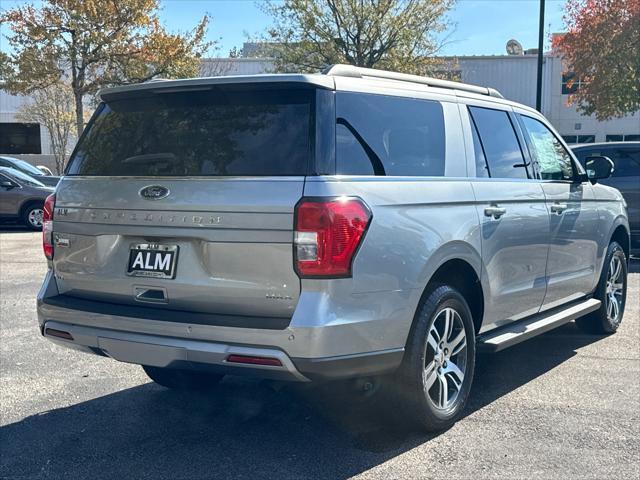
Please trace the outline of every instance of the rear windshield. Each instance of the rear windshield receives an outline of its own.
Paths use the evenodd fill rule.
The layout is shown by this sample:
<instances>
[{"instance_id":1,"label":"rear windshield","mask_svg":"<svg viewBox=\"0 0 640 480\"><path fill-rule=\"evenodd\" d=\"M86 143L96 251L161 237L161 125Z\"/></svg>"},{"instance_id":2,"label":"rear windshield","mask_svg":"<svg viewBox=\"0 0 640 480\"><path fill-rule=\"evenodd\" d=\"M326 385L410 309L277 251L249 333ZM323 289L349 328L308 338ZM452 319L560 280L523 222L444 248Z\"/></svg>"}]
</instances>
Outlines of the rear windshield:
<instances>
[{"instance_id":1,"label":"rear windshield","mask_svg":"<svg viewBox=\"0 0 640 480\"><path fill-rule=\"evenodd\" d=\"M313 89L259 90L254 89L240 91L214 90L151 94L140 98L127 98L102 104L70 161L67 174L97 176L294 176L306 174L312 150L312 114L314 93Z\"/></svg>"}]
</instances>

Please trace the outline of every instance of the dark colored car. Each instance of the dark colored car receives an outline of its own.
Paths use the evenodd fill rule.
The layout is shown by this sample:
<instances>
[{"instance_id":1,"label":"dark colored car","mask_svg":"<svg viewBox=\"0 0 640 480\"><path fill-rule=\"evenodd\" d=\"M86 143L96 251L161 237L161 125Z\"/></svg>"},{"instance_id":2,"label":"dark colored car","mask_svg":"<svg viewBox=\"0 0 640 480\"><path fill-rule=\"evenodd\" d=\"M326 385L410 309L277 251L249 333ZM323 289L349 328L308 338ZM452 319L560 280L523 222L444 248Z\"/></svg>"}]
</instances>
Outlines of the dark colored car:
<instances>
[{"instance_id":1,"label":"dark colored car","mask_svg":"<svg viewBox=\"0 0 640 480\"><path fill-rule=\"evenodd\" d=\"M571 147L580 162L584 166L588 157L595 156L606 156L614 162L614 170L610 178L602 180L601 183L616 188L621 192L627 203L628 213L631 232L631 247L636 253L640 252L640 142L610 142L606 143L595 143L578 145Z\"/></svg>"},{"instance_id":2,"label":"dark colored car","mask_svg":"<svg viewBox=\"0 0 640 480\"><path fill-rule=\"evenodd\" d=\"M23 160L12 157L0 156L0 167L5 167L20 171L39 181L41 183L47 186L55 187L61 177L57 176L47 175L45 172Z\"/></svg>"},{"instance_id":3,"label":"dark colored car","mask_svg":"<svg viewBox=\"0 0 640 480\"><path fill-rule=\"evenodd\" d=\"M53 193L55 189L42 183L38 180L18 170L4 167L0 167L0 219L17 219L29 228L35 230L42 229L43 208L45 198Z\"/></svg>"}]
</instances>

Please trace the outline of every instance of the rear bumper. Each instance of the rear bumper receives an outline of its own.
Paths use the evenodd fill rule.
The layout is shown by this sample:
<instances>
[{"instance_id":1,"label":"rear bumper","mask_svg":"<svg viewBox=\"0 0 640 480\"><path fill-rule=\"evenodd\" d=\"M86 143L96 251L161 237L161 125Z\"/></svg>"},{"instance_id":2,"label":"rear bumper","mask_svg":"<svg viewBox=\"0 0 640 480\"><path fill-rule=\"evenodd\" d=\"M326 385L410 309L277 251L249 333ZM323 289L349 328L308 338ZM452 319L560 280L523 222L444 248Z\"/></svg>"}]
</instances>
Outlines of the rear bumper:
<instances>
[{"instance_id":1,"label":"rear bumper","mask_svg":"<svg viewBox=\"0 0 640 480\"><path fill-rule=\"evenodd\" d=\"M398 330L390 318L378 321L369 319L340 322L331 317L325 324L317 319L323 315L310 308L310 301L302 309L310 320L305 326L294 316L285 328L255 328L191 322L178 311L167 313L167 318L126 316L126 309L116 308L111 312L109 304L89 305L94 302L59 295L53 276L49 273L38 297L38 317L42 334L48 339L66 347L113 358L122 362L172 368L187 368L215 370L227 374L246 374L267 378L295 381L323 380L376 375L393 371L402 361L404 347L396 345ZM249 365L227 362L229 355L239 355L279 359L281 366ZM68 333L72 338L55 337L55 330Z\"/></svg>"},{"instance_id":2,"label":"rear bumper","mask_svg":"<svg viewBox=\"0 0 640 480\"><path fill-rule=\"evenodd\" d=\"M214 342L209 342L116 331L92 327L87 327L54 321L48 321L44 323L43 335L56 343L73 349L110 357L123 362L160 367L175 368L207 368L225 373L254 374L269 378L298 381L308 381L285 353L278 349L240 346ZM280 361L281 366L230 364L226 359L231 355L240 355L276 359ZM58 332L66 332L71 338L67 340L54 335Z\"/></svg>"}]
</instances>

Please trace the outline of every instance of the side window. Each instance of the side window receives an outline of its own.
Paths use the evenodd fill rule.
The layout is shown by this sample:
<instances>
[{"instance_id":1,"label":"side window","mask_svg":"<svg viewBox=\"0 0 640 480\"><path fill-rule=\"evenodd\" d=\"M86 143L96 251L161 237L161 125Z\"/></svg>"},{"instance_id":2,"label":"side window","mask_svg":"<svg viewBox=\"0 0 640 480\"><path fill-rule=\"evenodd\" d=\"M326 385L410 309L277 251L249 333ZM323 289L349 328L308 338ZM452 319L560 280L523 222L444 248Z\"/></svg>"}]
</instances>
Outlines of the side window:
<instances>
[{"instance_id":1,"label":"side window","mask_svg":"<svg viewBox=\"0 0 640 480\"><path fill-rule=\"evenodd\" d=\"M521 115L522 122L530 143L531 154L536 159L542 180L571 180L575 177L571 157L564 147L551 131L541 122L533 118Z\"/></svg>"},{"instance_id":2,"label":"side window","mask_svg":"<svg viewBox=\"0 0 640 480\"><path fill-rule=\"evenodd\" d=\"M349 174L403 176L443 176L445 172L445 139L443 110L440 102L382 95L340 92L336 96L337 127L336 132L336 174Z\"/></svg>"},{"instance_id":3,"label":"side window","mask_svg":"<svg viewBox=\"0 0 640 480\"><path fill-rule=\"evenodd\" d=\"M614 177L621 177L640 176L640 149L614 149L610 158L611 158L615 165L614 171L612 175Z\"/></svg>"},{"instance_id":4,"label":"side window","mask_svg":"<svg viewBox=\"0 0 640 480\"><path fill-rule=\"evenodd\" d=\"M490 177L490 174L483 148L476 128L475 123L471 118L471 126L473 141L475 159L476 171L476 177L483 178Z\"/></svg>"},{"instance_id":5,"label":"side window","mask_svg":"<svg viewBox=\"0 0 640 480\"><path fill-rule=\"evenodd\" d=\"M468 107L474 123L477 128L487 162L489 173L492 178L519 178L524 179L528 178L525 160L509 116L505 111L476 107Z\"/></svg>"},{"instance_id":6,"label":"side window","mask_svg":"<svg viewBox=\"0 0 640 480\"><path fill-rule=\"evenodd\" d=\"M336 151L337 173L344 175L375 175L373 164L363 146L353 133L343 124L340 123L336 125Z\"/></svg>"}]
</instances>

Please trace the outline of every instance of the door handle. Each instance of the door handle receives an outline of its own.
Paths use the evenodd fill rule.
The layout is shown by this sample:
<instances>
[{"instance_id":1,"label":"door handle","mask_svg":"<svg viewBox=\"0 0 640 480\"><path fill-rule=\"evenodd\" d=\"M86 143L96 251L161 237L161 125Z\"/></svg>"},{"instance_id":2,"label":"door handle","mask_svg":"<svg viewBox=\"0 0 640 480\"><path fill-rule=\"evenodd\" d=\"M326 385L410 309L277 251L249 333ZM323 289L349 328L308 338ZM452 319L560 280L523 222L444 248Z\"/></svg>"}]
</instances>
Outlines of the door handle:
<instances>
[{"instance_id":1,"label":"door handle","mask_svg":"<svg viewBox=\"0 0 640 480\"><path fill-rule=\"evenodd\" d=\"M551 204L550 210L554 213L558 214L562 214L568 207L567 204L562 204L557 202L552 205Z\"/></svg>"},{"instance_id":2,"label":"door handle","mask_svg":"<svg viewBox=\"0 0 640 480\"><path fill-rule=\"evenodd\" d=\"M485 216L489 217L493 217L494 219L498 219L505 214L506 214L506 208L500 207L497 205L492 205L490 206L485 208L484 211Z\"/></svg>"}]
</instances>

